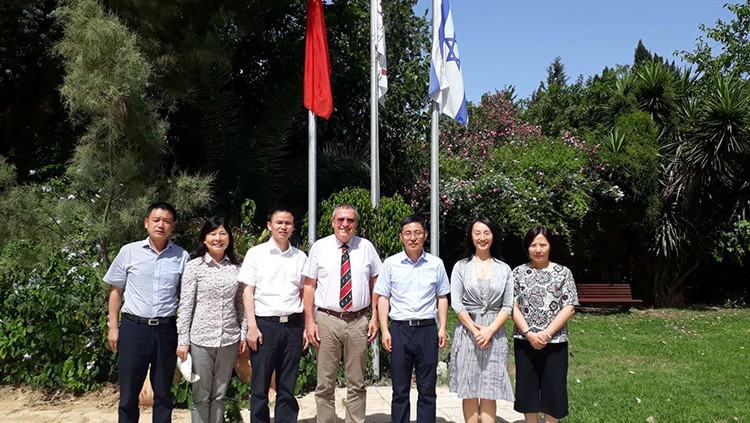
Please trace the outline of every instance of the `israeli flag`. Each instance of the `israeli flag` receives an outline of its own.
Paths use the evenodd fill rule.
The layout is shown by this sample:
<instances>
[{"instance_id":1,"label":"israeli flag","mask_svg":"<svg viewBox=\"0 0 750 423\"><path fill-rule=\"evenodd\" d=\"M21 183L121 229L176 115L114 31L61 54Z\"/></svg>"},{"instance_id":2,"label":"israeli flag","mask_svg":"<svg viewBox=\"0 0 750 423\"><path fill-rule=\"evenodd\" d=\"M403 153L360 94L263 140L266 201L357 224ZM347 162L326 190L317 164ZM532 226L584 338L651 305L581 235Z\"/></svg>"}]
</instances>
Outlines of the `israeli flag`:
<instances>
[{"instance_id":1,"label":"israeli flag","mask_svg":"<svg viewBox=\"0 0 750 423\"><path fill-rule=\"evenodd\" d=\"M433 0L433 40L429 92L430 98L438 103L441 111L464 126L468 124L467 104L465 95L461 64L449 0Z\"/></svg>"}]
</instances>

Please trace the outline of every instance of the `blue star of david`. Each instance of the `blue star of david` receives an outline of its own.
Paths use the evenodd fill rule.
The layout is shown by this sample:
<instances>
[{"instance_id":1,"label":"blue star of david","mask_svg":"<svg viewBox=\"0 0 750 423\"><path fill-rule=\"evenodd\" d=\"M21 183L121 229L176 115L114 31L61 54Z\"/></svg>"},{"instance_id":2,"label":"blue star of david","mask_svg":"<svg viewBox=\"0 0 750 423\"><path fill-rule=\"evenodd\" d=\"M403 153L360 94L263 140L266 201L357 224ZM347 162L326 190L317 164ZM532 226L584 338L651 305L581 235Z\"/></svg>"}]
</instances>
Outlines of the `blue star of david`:
<instances>
[{"instance_id":1,"label":"blue star of david","mask_svg":"<svg viewBox=\"0 0 750 423\"><path fill-rule=\"evenodd\" d=\"M459 70L461 69L461 63L460 59L456 53L455 49L457 45L457 42L455 38L447 38L447 36L444 40L445 44L448 49L447 57L446 58L446 62L455 61Z\"/></svg>"}]
</instances>

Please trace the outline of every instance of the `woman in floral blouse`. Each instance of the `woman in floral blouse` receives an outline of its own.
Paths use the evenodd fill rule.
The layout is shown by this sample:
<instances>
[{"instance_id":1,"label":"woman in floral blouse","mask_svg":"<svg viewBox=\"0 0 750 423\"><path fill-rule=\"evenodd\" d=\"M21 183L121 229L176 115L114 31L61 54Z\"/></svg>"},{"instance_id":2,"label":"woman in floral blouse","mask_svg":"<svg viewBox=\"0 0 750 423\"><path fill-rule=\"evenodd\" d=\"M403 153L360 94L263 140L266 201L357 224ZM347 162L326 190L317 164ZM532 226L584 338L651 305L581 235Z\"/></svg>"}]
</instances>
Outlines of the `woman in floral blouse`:
<instances>
[{"instance_id":1,"label":"woman in floral blouse","mask_svg":"<svg viewBox=\"0 0 750 423\"><path fill-rule=\"evenodd\" d=\"M551 262L549 258L552 235L549 229L544 226L534 226L524 237L523 243L529 254L530 262L514 268L515 288L515 301L513 310L514 332L514 348L516 368L516 393L515 410L524 414L527 423L536 422L538 412L545 413L545 423L556 422L568 414L567 380L568 360L568 335L567 322L574 313L574 306L579 304L572 272L564 266Z\"/></svg>"},{"instance_id":2,"label":"woman in floral blouse","mask_svg":"<svg viewBox=\"0 0 750 423\"><path fill-rule=\"evenodd\" d=\"M244 352L246 328L241 290L237 279L239 263L235 255L233 237L221 217L210 217L202 227L197 248L191 255L192 260L187 263L182 279L181 296L177 319L178 342L177 355L184 361L190 351L193 362L193 372L201 378L192 384L193 405L191 409L192 423L224 422L224 402L231 377L236 355Z\"/></svg>"}]
</instances>

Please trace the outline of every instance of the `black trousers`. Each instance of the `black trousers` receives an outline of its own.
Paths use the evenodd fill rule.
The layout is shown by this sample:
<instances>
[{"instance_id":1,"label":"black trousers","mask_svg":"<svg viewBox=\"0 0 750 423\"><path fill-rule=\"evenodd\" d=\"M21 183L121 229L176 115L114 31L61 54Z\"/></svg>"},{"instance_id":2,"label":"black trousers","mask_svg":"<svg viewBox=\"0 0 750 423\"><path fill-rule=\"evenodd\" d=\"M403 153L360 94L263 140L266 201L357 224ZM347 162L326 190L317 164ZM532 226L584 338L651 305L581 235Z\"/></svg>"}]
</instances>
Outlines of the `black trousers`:
<instances>
[{"instance_id":1,"label":"black trousers","mask_svg":"<svg viewBox=\"0 0 750 423\"><path fill-rule=\"evenodd\" d=\"M513 409L521 413L532 413L541 412L557 419L561 419L568 415L567 374L568 370L568 342L551 344L540 350L535 350L528 341L514 339L514 348L516 368L516 398Z\"/></svg>"},{"instance_id":2,"label":"black trousers","mask_svg":"<svg viewBox=\"0 0 750 423\"><path fill-rule=\"evenodd\" d=\"M139 409L138 400L150 364L150 380L154 394L153 417L153 423L170 423L172 418L173 401L171 387L175 371L176 361L177 334L175 322L154 326L150 326L123 319L121 323L119 335L119 357L118 361L119 371L120 399L118 411L118 422L123 423L137 423L139 419Z\"/></svg>"},{"instance_id":3,"label":"black trousers","mask_svg":"<svg viewBox=\"0 0 750 423\"><path fill-rule=\"evenodd\" d=\"M393 388L391 421L395 423L408 423L410 419L410 393L412 372L415 370L418 394L416 421L422 423L436 422L436 393L438 350L437 325L413 327L404 322L393 321L390 330L392 337L392 380Z\"/></svg>"},{"instance_id":4,"label":"black trousers","mask_svg":"<svg viewBox=\"0 0 750 423\"><path fill-rule=\"evenodd\" d=\"M289 322L283 323L270 321L260 317L255 317L259 329L262 334L263 342L256 351L250 350L250 357L252 368L252 389L250 403L250 419L252 423L270 423L270 417L268 393L273 372L276 371L276 389L277 393L274 417L274 421L279 423L290 422L297 422L299 407L294 394L299 365L302 353L302 343L303 327L301 314L292 316Z\"/></svg>"}]
</instances>

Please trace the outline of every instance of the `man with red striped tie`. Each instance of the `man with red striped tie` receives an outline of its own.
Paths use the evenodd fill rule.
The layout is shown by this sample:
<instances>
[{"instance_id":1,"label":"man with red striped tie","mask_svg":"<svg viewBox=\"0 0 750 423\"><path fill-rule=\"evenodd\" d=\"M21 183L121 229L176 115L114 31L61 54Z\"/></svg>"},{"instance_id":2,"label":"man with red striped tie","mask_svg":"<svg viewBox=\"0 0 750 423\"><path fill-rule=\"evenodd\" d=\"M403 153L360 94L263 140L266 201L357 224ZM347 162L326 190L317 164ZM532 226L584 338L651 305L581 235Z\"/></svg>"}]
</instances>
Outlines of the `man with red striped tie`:
<instances>
[{"instance_id":1,"label":"man with red striped tie","mask_svg":"<svg viewBox=\"0 0 750 423\"><path fill-rule=\"evenodd\" d=\"M317 421L323 423L336 422L334 395L339 363L343 354L347 388L346 411L346 423L363 423L365 419L366 389L364 376L366 367L368 343L375 339L378 330L377 305L372 302L372 292L382 263L372 243L355 235L359 216L352 206L344 204L337 207L333 212L332 223L334 234L316 241L311 248L308 260L302 273L305 277L303 300L305 317L305 328L308 340L317 350L317 371L318 377L316 391ZM367 313L370 309L372 314L368 320Z\"/></svg>"}]
</instances>

